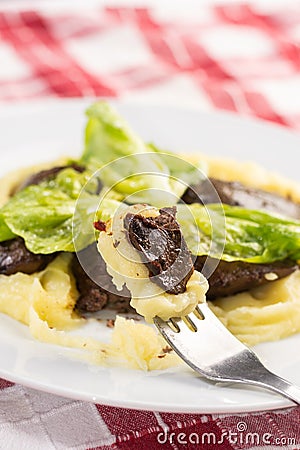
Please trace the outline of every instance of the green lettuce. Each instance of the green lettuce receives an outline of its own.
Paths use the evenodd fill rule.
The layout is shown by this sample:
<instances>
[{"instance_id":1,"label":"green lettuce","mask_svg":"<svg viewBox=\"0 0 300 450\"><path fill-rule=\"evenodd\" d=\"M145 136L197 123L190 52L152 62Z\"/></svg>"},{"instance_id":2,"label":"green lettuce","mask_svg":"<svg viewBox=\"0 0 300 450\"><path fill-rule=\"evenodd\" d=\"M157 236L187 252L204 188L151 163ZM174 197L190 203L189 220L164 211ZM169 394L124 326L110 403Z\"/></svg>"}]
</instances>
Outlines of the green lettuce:
<instances>
[{"instance_id":1,"label":"green lettuce","mask_svg":"<svg viewBox=\"0 0 300 450\"><path fill-rule=\"evenodd\" d=\"M268 263L289 258L295 260L300 259L300 221L290 220L277 215L256 210L250 210L243 208L219 204L203 206L198 204L187 205L178 205L177 217L190 250L195 255L208 255L228 261L239 260L254 263ZM187 214L187 207L191 214ZM225 229L221 228L224 223Z\"/></svg>"},{"instance_id":2,"label":"green lettuce","mask_svg":"<svg viewBox=\"0 0 300 450\"><path fill-rule=\"evenodd\" d=\"M16 236L7 225L5 222L4 216L3 213L2 214L0 210L0 242L6 241L12 239Z\"/></svg>"},{"instance_id":3,"label":"green lettuce","mask_svg":"<svg viewBox=\"0 0 300 450\"><path fill-rule=\"evenodd\" d=\"M46 181L36 185L32 185L27 187L16 194L0 209L0 242L13 238L15 236L21 236L25 241L26 247L34 253L40 253L47 254L59 251L74 251L72 236L72 226L73 216L77 199L82 188L87 181L88 173L81 174L70 168L68 168L59 173L54 180Z\"/></svg>"},{"instance_id":4,"label":"green lettuce","mask_svg":"<svg viewBox=\"0 0 300 450\"><path fill-rule=\"evenodd\" d=\"M87 111L88 121L85 134L85 148L80 162L94 170L101 169L99 175L103 183L110 191L112 190L129 203L147 202L156 206L171 205L178 202L178 200L184 192L188 184L199 182L202 175L199 169L201 164L195 166L184 161L168 152L161 151L153 144L147 144L135 133L131 129L125 120L107 103L101 101L92 105Z\"/></svg>"},{"instance_id":5,"label":"green lettuce","mask_svg":"<svg viewBox=\"0 0 300 450\"><path fill-rule=\"evenodd\" d=\"M86 112L88 119L85 132L85 149L81 158L82 162L96 168L111 162L117 158L147 151L144 143L130 128L126 121L107 103L103 101L99 101L90 106Z\"/></svg>"}]
</instances>

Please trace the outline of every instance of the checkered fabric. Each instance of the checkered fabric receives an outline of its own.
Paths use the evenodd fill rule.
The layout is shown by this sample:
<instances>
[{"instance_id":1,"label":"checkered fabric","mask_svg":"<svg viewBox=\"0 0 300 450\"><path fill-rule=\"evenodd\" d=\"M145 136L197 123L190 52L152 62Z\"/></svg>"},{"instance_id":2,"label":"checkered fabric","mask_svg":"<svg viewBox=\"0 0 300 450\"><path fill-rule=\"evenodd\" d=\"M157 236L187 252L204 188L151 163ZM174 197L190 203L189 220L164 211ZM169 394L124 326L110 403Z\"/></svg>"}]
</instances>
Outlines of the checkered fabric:
<instances>
[{"instance_id":1,"label":"checkered fabric","mask_svg":"<svg viewBox=\"0 0 300 450\"><path fill-rule=\"evenodd\" d=\"M296 1L287 7L275 11L237 3L226 6L202 7L167 8L164 1L161 7L151 9L139 8L105 8L85 9L75 12L32 11L0 13L0 100L39 98L49 96L69 97L80 96L120 96L155 101L195 105L206 109L215 107L252 115L286 125L300 127L300 48L300 3Z\"/></svg>"},{"instance_id":2,"label":"checkered fabric","mask_svg":"<svg viewBox=\"0 0 300 450\"><path fill-rule=\"evenodd\" d=\"M300 407L262 413L226 415L180 414L130 410L71 400L2 381L0 385L0 448L4 450L52 450L56 449L93 450L119 449L124 450L152 450L163 449L170 450L183 449L206 450L233 450L241 449L274 450L279 449L300 450L299 428L300 418Z\"/></svg>"},{"instance_id":3,"label":"checkered fabric","mask_svg":"<svg viewBox=\"0 0 300 450\"><path fill-rule=\"evenodd\" d=\"M35 11L9 12L0 12L0 102L51 97L107 96L197 107L204 109L220 108L258 117L300 129L300 3L296 2L277 9L238 3L219 6L201 6L173 8L163 3L157 8L127 8L99 7L69 10L40 9ZM200 450L221 449L300 449L300 407L270 412L228 415L179 414L129 410L75 401L36 391L1 380L0 385L0 449L8 450L89 449L196 449Z\"/></svg>"}]
</instances>

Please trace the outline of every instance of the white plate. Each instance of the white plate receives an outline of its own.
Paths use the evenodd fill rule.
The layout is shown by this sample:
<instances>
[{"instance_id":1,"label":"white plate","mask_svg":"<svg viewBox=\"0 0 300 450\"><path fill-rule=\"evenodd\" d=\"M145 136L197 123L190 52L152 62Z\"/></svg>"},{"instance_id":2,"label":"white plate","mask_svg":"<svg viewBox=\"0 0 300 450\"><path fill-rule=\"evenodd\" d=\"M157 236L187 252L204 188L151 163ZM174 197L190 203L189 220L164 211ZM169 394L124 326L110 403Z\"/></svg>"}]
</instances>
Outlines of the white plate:
<instances>
[{"instance_id":1,"label":"white plate","mask_svg":"<svg viewBox=\"0 0 300 450\"><path fill-rule=\"evenodd\" d=\"M72 357L72 351L35 341L30 335L26 327L4 315L0 315L0 376L28 386L64 396L110 405L148 410L215 413L274 409L292 405L288 401L276 395L257 389L238 386L217 386L201 379L188 369L157 374L114 368L104 368L92 366ZM279 170L283 174L297 179L300 162L300 136L281 128L264 123L241 119L233 115L221 113L205 114L192 110L177 109L171 107L142 106L118 103L120 111L146 140L152 140L162 147L183 151L198 149L206 153L256 161L271 169ZM1 159L0 171L4 173L16 167L54 158L63 154L76 154L81 150L84 121L84 109L89 102L85 100L53 101L35 104L1 107L0 112ZM270 369L300 386L300 334L281 341L257 346L256 351ZM89 324L85 332L94 334L101 339L111 331L103 324Z\"/></svg>"}]
</instances>

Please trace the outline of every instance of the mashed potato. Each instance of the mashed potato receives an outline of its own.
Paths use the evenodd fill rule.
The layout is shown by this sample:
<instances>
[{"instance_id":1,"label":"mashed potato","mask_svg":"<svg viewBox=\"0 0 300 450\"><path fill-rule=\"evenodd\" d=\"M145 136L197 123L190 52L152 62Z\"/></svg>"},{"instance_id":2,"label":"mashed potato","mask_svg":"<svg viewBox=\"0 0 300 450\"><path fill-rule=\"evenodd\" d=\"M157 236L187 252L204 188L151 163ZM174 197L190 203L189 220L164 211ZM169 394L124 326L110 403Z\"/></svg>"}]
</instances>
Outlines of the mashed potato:
<instances>
[{"instance_id":1,"label":"mashed potato","mask_svg":"<svg viewBox=\"0 0 300 450\"><path fill-rule=\"evenodd\" d=\"M116 365L145 370L163 369L180 364L179 358L167 350L165 343L152 327L119 317L117 318L110 343L105 343L94 339L72 334L69 330L78 327L84 322L72 311L78 295L69 263L71 255L65 254L56 258L44 271L30 275L19 273L10 276L0 275L0 311L29 326L32 335L38 340L83 350L87 352L89 361L100 364ZM277 340L300 331L300 270L291 275L258 288L210 303L210 307L229 329L241 340L251 345L265 341ZM239 162L227 159L212 158L202 155L208 164L209 175L225 180L232 181L237 180L249 186L256 187L290 197L294 200L300 202L300 188L299 184L267 171L256 164ZM0 182L0 206L5 203L18 184L34 170L39 170L56 165L63 164L65 159L50 164L17 171L4 177ZM153 314L151 303L145 304L142 313L149 317ZM197 283L200 279L190 280Z\"/></svg>"},{"instance_id":2,"label":"mashed potato","mask_svg":"<svg viewBox=\"0 0 300 450\"><path fill-rule=\"evenodd\" d=\"M78 294L75 284L75 281L70 269L71 254L61 254L42 271L30 275L22 273L18 273L8 276L4 275L0 275L0 311L27 325L30 325L30 307L34 308L39 317L46 322L49 327L64 330L73 329L76 325L80 325L82 321L73 311Z\"/></svg>"},{"instance_id":3,"label":"mashed potato","mask_svg":"<svg viewBox=\"0 0 300 450\"><path fill-rule=\"evenodd\" d=\"M248 291L224 298L217 299L212 304L210 301L210 306L213 311L233 334L237 336L240 340L249 345L254 345L266 341L275 341L296 333L300 331L300 302L299 298L300 286L300 271L298 270L289 276Z\"/></svg>"},{"instance_id":4,"label":"mashed potato","mask_svg":"<svg viewBox=\"0 0 300 450\"><path fill-rule=\"evenodd\" d=\"M72 334L70 331L84 324L84 319L79 318L73 311L78 294L70 267L71 254L61 254L41 272L30 275L19 273L10 276L0 275L0 311L27 325L33 337L40 341L81 350L85 353L79 355L92 363L115 366L120 366L144 370L165 369L180 364L180 359L172 353L166 352L166 342L150 327L143 324L137 324L132 320L127 320L121 317L117 317L110 344L78 334Z\"/></svg>"}]
</instances>

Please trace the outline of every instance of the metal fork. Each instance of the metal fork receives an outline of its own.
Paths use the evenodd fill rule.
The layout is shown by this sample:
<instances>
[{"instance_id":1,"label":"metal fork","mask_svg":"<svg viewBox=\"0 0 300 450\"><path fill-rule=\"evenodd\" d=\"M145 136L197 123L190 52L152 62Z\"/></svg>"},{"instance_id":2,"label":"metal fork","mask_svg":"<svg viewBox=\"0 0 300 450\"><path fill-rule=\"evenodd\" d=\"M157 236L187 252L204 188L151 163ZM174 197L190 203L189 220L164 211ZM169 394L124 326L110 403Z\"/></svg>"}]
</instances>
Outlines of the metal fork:
<instances>
[{"instance_id":1,"label":"metal fork","mask_svg":"<svg viewBox=\"0 0 300 450\"><path fill-rule=\"evenodd\" d=\"M193 369L208 379L220 382L234 382L254 385L274 391L288 398L300 405L300 388L271 372L263 365L254 352L243 344L231 334L210 309L206 302L198 305L194 312L180 319L172 317L168 322L156 317L154 319L154 324L173 350Z\"/></svg>"}]
</instances>

